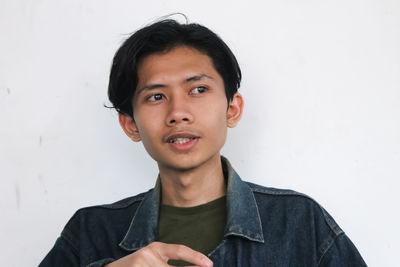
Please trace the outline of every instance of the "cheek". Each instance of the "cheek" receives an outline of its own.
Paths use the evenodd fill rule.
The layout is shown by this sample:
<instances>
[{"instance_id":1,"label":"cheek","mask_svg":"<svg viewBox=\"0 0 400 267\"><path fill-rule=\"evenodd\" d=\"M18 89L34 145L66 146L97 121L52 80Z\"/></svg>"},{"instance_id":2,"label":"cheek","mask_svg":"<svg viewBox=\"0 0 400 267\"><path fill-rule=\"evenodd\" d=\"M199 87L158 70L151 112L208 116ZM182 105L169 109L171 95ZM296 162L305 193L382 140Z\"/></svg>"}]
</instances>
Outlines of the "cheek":
<instances>
[{"instance_id":1,"label":"cheek","mask_svg":"<svg viewBox=\"0 0 400 267\"><path fill-rule=\"evenodd\" d=\"M213 128L211 130L215 136L215 137L220 140L218 141L225 140L227 132L227 127L226 110L225 103L221 103L220 105L216 105L212 108L210 110L210 116L209 114L210 121L208 121L209 125Z\"/></svg>"},{"instance_id":2,"label":"cheek","mask_svg":"<svg viewBox=\"0 0 400 267\"><path fill-rule=\"evenodd\" d=\"M157 125L161 125L159 120L160 116L155 116L150 114L146 114L150 116L141 116L141 114L137 114L137 116L135 116L136 123L138 128L139 134L141 138L144 145L148 144L152 140L157 133Z\"/></svg>"},{"instance_id":3,"label":"cheek","mask_svg":"<svg viewBox=\"0 0 400 267\"><path fill-rule=\"evenodd\" d=\"M226 121L226 109L225 104L220 101L216 101L212 102L211 101L206 105L208 106L201 106L199 107L197 112L203 119L204 120L210 124L213 124L214 128L216 126L215 124L221 125L222 126L226 124L227 123L223 121Z\"/></svg>"},{"instance_id":4,"label":"cheek","mask_svg":"<svg viewBox=\"0 0 400 267\"><path fill-rule=\"evenodd\" d=\"M227 103L225 98L224 101L218 101L220 102L213 106L215 107L214 108L215 118L218 119L220 127L226 128L227 126Z\"/></svg>"}]
</instances>

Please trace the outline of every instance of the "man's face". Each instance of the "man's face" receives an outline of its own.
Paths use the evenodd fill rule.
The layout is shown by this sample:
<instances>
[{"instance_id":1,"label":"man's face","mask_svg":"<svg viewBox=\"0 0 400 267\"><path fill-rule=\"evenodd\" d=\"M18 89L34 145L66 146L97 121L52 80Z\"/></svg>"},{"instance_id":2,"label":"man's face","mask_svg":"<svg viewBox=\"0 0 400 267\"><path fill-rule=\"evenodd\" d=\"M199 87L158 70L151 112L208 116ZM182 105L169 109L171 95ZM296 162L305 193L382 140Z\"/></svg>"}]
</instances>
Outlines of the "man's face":
<instances>
[{"instance_id":1,"label":"man's face","mask_svg":"<svg viewBox=\"0 0 400 267\"><path fill-rule=\"evenodd\" d=\"M132 120L132 129L136 131L136 135L132 139L136 141L142 141L146 150L158 164L160 169L165 168L180 170L186 170L191 169L213 160L220 160L220 150L225 143L227 132L227 127L233 127L237 122L232 123L232 104L228 105L225 93L223 79L215 69L210 58L196 49L184 46L179 46L166 53L152 54L144 58L138 66L138 84L133 101L134 113L134 120ZM240 95L235 97L235 103Z\"/></svg>"}]
</instances>

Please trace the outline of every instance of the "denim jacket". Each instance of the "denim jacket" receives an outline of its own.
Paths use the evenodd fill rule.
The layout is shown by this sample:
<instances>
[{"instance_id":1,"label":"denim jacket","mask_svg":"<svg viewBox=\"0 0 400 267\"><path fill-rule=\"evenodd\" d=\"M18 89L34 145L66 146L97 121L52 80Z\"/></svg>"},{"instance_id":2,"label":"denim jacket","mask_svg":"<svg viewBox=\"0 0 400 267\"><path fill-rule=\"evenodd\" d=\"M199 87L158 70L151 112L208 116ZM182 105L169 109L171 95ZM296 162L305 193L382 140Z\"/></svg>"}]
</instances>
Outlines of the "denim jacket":
<instances>
[{"instance_id":1,"label":"denim jacket","mask_svg":"<svg viewBox=\"0 0 400 267\"><path fill-rule=\"evenodd\" d=\"M223 266L253 267L268 266L284 267L289 266L327 266L354 267L366 265L355 246L327 212L313 200L306 195L289 190L269 188L242 181L226 159L222 158L227 185L227 221L223 240L208 256L216 267ZM158 218L161 185L158 178L155 188L139 195L122 200L113 204L84 208L77 211L67 224L52 249L38 267L88 266L93 267L100 267L136 251L157 240Z\"/></svg>"}]
</instances>

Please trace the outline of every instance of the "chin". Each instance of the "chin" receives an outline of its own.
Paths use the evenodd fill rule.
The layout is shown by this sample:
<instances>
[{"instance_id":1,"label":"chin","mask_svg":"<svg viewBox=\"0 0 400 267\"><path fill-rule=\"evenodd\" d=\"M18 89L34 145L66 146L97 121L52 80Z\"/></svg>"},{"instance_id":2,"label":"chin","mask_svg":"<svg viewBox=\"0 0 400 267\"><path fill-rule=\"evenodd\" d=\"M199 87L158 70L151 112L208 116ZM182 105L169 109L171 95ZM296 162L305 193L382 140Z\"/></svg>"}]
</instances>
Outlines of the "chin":
<instances>
[{"instance_id":1,"label":"chin","mask_svg":"<svg viewBox=\"0 0 400 267\"><path fill-rule=\"evenodd\" d=\"M183 172L185 171L189 171L194 169L200 165L193 162L184 162L180 161L179 163L168 163L163 166L165 166L169 169L173 169L177 171Z\"/></svg>"},{"instance_id":2,"label":"chin","mask_svg":"<svg viewBox=\"0 0 400 267\"><path fill-rule=\"evenodd\" d=\"M163 168L176 171L183 172L192 170L198 167L204 163L204 159L203 161L199 159L194 159L190 156L189 155L185 155L182 157L177 157L173 159L175 160L155 160L157 161L160 168Z\"/></svg>"}]
</instances>

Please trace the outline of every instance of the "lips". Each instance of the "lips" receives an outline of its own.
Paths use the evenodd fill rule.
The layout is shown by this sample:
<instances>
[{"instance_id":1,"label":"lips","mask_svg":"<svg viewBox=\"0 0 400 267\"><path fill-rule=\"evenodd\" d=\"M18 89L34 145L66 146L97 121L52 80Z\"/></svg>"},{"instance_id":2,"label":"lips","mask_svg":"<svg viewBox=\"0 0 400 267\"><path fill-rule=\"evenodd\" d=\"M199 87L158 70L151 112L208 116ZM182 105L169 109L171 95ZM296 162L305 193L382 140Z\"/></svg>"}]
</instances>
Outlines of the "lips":
<instances>
[{"instance_id":1,"label":"lips","mask_svg":"<svg viewBox=\"0 0 400 267\"><path fill-rule=\"evenodd\" d=\"M178 153L186 153L194 148L198 142L200 138L200 136L194 133L184 132L176 132L176 131L173 133L169 133L164 140L169 146L172 150Z\"/></svg>"}]
</instances>

